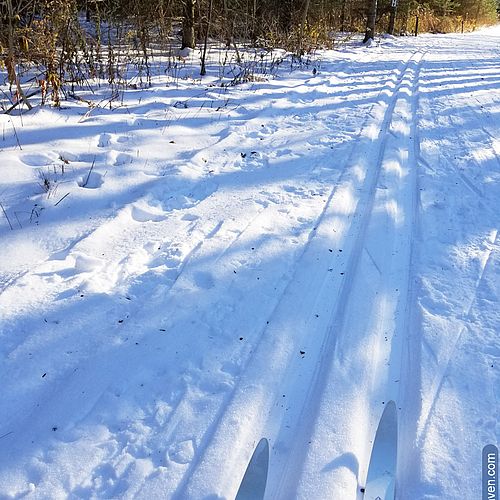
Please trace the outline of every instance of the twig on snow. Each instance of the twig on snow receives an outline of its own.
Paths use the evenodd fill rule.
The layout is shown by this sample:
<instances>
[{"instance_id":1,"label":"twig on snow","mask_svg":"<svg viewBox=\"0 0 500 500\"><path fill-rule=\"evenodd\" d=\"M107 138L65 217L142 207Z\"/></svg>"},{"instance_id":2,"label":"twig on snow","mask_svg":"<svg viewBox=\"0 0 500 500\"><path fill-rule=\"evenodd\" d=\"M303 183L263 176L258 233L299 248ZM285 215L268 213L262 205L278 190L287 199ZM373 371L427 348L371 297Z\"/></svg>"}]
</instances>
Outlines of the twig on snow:
<instances>
[{"instance_id":1,"label":"twig on snow","mask_svg":"<svg viewBox=\"0 0 500 500\"><path fill-rule=\"evenodd\" d=\"M0 206L4 214L5 218L6 218L11 230L13 230L13 227L7 214L4 208L2 203L0 203Z\"/></svg>"},{"instance_id":2,"label":"twig on snow","mask_svg":"<svg viewBox=\"0 0 500 500\"><path fill-rule=\"evenodd\" d=\"M85 181L81 187L86 187L90 179L90 176L95 164L95 155L91 166L88 173L86 181Z\"/></svg>"},{"instance_id":3,"label":"twig on snow","mask_svg":"<svg viewBox=\"0 0 500 500\"><path fill-rule=\"evenodd\" d=\"M54 206L56 206L66 198L70 193L70 192L66 193Z\"/></svg>"},{"instance_id":4,"label":"twig on snow","mask_svg":"<svg viewBox=\"0 0 500 500\"><path fill-rule=\"evenodd\" d=\"M19 104L24 103L28 106L28 110L30 110L34 107L28 102L30 101L26 100L41 92L41 89L37 89L27 95L23 95L21 99L19 99L5 111L5 114L10 114Z\"/></svg>"}]
</instances>

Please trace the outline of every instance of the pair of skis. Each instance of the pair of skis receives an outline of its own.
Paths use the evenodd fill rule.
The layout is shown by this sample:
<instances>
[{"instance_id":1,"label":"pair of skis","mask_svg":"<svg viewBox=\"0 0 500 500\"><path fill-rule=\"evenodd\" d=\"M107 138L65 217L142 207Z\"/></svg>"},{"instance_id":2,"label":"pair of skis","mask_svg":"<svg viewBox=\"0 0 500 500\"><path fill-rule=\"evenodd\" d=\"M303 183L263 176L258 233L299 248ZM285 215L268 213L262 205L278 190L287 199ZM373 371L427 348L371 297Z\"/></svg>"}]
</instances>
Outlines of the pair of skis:
<instances>
[{"instance_id":1,"label":"pair of skis","mask_svg":"<svg viewBox=\"0 0 500 500\"><path fill-rule=\"evenodd\" d=\"M397 457L397 410L394 402L390 401L386 406L378 426L372 450L365 488L361 490L363 500L395 500L395 480ZM253 454L246 471L237 494L236 500L264 500L269 467L269 441L263 437L259 442Z\"/></svg>"}]
</instances>

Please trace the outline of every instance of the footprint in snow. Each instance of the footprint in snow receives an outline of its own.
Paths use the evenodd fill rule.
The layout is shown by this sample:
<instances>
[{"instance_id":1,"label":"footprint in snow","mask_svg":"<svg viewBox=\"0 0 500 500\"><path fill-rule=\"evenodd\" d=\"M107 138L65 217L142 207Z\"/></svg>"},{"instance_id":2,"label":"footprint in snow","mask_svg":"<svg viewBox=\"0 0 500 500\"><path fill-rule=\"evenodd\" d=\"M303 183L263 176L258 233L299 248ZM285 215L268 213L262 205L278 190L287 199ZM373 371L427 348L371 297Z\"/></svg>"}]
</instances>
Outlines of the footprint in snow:
<instances>
[{"instance_id":1,"label":"footprint in snow","mask_svg":"<svg viewBox=\"0 0 500 500\"><path fill-rule=\"evenodd\" d=\"M283 190L289 193L298 195L304 197L304 196L306 193L307 192L303 189L302 188L290 185L284 185L283 188Z\"/></svg>"},{"instance_id":2,"label":"footprint in snow","mask_svg":"<svg viewBox=\"0 0 500 500\"><path fill-rule=\"evenodd\" d=\"M255 198L254 203L260 205L264 208L267 208L269 206L269 202L265 200L257 199L256 200Z\"/></svg>"},{"instance_id":3,"label":"footprint in snow","mask_svg":"<svg viewBox=\"0 0 500 500\"><path fill-rule=\"evenodd\" d=\"M182 259L168 256L168 254L164 254L162 253L150 261L149 266L152 270L156 268L161 267L165 269L165 271L170 270L174 270L180 267L182 263Z\"/></svg>"},{"instance_id":4,"label":"footprint in snow","mask_svg":"<svg viewBox=\"0 0 500 500\"><path fill-rule=\"evenodd\" d=\"M32 167L43 167L55 163L59 159L58 155L54 153L55 154L27 154L20 157L21 161L26 165Z\"/></svg>"},{"instance_id":5,"label":"footprint in snow","mask_svg":"<svg viewBox=\"0 0 500 500\"><path fill-rule=\"evenodd\" d=\"M226 361L228 362L223 363L221 367L221 371L226 373L232 376L237 376L240 372L240 368L235 362L231 361ZM238 337L241 339L240 342L244 341L244 337Z\"/></svg>"},{"instance_id":6,"label":"footprint in snow","mask_svg":"<svg viewBox=\"0 0 500 500\"><path fill-rule=\"evenodd\" d=\"M246 137L252 139L259 138L262 134L261 135L260 131L253 131L246 134Z\"/></svg>"},{"instance_id":7,"label":"footprint in snow","mask_svg":"<svg viewBox=\"0 0 500 500\"><path fill-rule=\"evenodd\" d=\"M172 444L167 451L167 456L170 460L179 464L184 465L189 463L193 460L195 453L195 448L194 441L191 439Z\"/></svg>"},{"instance_id":8,"label":"footprint in snow","mask_svg":"<svg viewBox=\"0 0 500 500\"><path fill-rule=\"evenodd\" d=\"M182 220L193 222L199 219L200 217L194 214L185 214L182 218Z\"/></svg>"},{"instance_id":9,"label":"footprint in snow","mask_svg":"<svg viewBox=\"0 0 500 500\"><path fill-rule=\"evenodd\" d=\"M184 259L184 253L181 248L175 245L171 246L167 245L162 245L157 242L147 250L152 257L149 264L149 268L163 267L173 269L179 268Z\"/></svg>"},{"instance_id":10,"label":"footprint in snow","mask_svg":"<svg viewBox=\"0 0 500 500\"><path fill-rule=\"evenodd\" d=\"M166 219L166 214L160 209L148 205L144 206L138 205L133 205L131 208L131 217L134 221L142 223L149 222L159 222Z\"/></svg>"},{"instance_id":11,"label":"footprint in snow","mask_svg":"<svg viewBox=\"0 0 500 500\"><path fill-rule=\"evenodd\" d=\"M76 271L79 273L93 272L103 267L104 261L98 258L93 257L86 255L82 253L78 253L73 255L75 262L74 266Z\"/></svg>"},{"instance_id":12,"label":"footprint in snow","mask_svg":"<svg viewBox=\"0 0 500 500\"><path fill-rule=\"evenodd\" d=\"M182 194L177 193L171 196L163 202L163 206L164 210L168 211L179 210L185 208L189 208L195 205L192 199Z\"/></svg>"},{"instance_id":13,"label":"footprint in snow","mask_svg":"<svg viewBox=\"0 0 500 500\"><path fill-rule=\"evenodd\" d=\"M90 189L96 189L101 187L104 183L104 176L98 172L92 171L79 178L77 182L79 187Z\"/></svg>"},{"instance_id":14,"label":"footprint in snow","mask_svg":"<svg viewBox=\"0 0 500 500\"><path fill-rule=\"evenodd\" d=\"M199 271L194 273L194 282L196 286L202 289L212 289L215 285L215 281L213 276L211 273L203 271Z\"/></svg>"},{"instance_id":15,"label":"footprint in snow","mask_svg":"<svg viewBox=\"0 0 500 500\"><path fill-rule=\"evenodd\" d=\"M132 163L134 157L129 154L125 153L118 153L115 158L114 162L113 163L114 166L119 166L127 164Z\"/></svg>"},{"instance_id":16,"label":"footprint in snow","mask_svg":"<svg viewBox=\"0 0 500 500\"><path fill-rule=\"evenodd\" d=\"M157 200L148 197L139 199L135 202L130 204L127 208L131 217L134 221L142 223L149 222L158 222L166 219L168 215L164 210L161 204ZM148 243L151 245L151 253L155 253L161 246L161 242L157 241Z\"/></svg>"},{"instance_id":17,"label":"footprint in snow","mask_svg":"<svg viewBox=\"0 0 500 500\"><path fill-rule=\"evenodd\" d=\"M111 139L111 135L107 133L104 133L99 136L98 145L98 147L101 148L108 147L110 144Z\"/></svg>"},{"instance_id":18,"label":"footprint in snow","mask_svg":"<svg viewBox=\"0 0 500 500\"><path fill-rule=\"evenodd\" d=\"M155 193L157 199L161 201L162 208L166 211L170 211L190 208L195 206L210 196L218 189L218 185L214 182L207 182L205 181L193 186L185 187L174 193L161 191ZM186 215L184 220L189 220L188 217L197 217L190 215Z\"/></svg>"},{"instance_id":19,"label":"footprint in snow","mask_svg":"<svg viewBox=\"0 0 500 500\"><path fill-rule=\"evenodd\" d=\"M162 426L166 425L172 413L173 409L171 405L164 401L161 400L156 402L156 407L154 417L155 422L159 425Z\"/></svg>"},{"instance_id":20,"label":"footprint in snow","mask_svg":"<svg viewBox=\"0 0 500 500\"><path fill-rule=\"evenodd\" d=\"M275 133L278 129L278 127L274 125L266 125L262 124L261 127L260 131L262 135L269 135Z\"/></svg>"}]
</instances>

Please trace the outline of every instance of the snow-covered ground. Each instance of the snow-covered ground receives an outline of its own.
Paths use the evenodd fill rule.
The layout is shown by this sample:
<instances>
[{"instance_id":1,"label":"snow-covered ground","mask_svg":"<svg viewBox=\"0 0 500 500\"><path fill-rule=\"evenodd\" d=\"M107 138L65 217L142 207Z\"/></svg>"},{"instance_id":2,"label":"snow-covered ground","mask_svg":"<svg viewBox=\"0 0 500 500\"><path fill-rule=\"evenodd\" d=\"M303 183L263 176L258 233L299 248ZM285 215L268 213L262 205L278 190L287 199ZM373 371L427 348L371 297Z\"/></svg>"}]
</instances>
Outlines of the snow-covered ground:
<instances>
[{"instance_id":1,"label":"snow-covered ground","mask_svg":"<svg viewBox=\"0 0 500 500\"><path fill-rule=\"evenodd\" d=\"M366 476L396 472L396 497L402 499L480 498L482 446L499 441L500 269L500 28L464 35L424 35L417 38L385 38L368 48L355 42L338 51L319 52L315 63L290 72L284 63L275 78L224 88L217 86L216 67L203 82L181 79L169 87L159 79L150 90L125 90L122 106L89 108L84 102L64 102L65 109L37 108L20 116L0 115L0 358L0 498L234 499L256 446L270 455L265 499L358 499L374 495ZM367 472L381 414L385 414L373 455L380 461ZM190 60L196 73L197 53Z\"/></svg>"}]
</instances>

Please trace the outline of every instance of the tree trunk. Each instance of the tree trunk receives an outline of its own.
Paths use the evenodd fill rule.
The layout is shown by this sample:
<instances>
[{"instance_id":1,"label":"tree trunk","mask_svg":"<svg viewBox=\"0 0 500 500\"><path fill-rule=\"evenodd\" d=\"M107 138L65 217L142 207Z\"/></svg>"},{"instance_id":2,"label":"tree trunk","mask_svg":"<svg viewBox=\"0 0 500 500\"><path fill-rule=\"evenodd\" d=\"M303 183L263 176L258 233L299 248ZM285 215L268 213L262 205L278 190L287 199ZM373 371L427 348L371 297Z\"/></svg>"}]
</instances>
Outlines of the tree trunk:
<instances>
[{"instance_id":1,"label":"tree trunk","mask_svg":"<svg viewBox=\"0 0 500 500\"><path fill-rule=\"evenodd\" d=\"M307 21L307 17L310 4L310 0L305 0L303 9L302 11L300 27L299 53L302 55L303 50L303 46L304 32Z\"/></svg>"},{"instance_id":2,"label":"tree trunk","mask_svg":"<svg viewBox=\"0 0 500 500\"><path fill-rule=\"evenodd\" d=\"M301 30L301 36L302 38L304 32L305 26L307 22L307 18L310 4L310 0L305 0L302 12L301 19L300 32Z\"/></svg>"},{"instance_id":3,"label":"tree trunk","mask_svg":"<svg viewBox=\"0 0 500 500\"><path fill-rule=\"evenodd\" d=\"M225 35L226 47L230 48L233 43L234 25L233 13L230 10L228 6L228 0L223 0L223 8L225 23L224 22L226 31Z\"/></svg>"},{"instance_id":4,"label":"tree trunk","mask_svg":"<svg viewBox=\"0 0 500 500\"><path fill-rule=\"evenodd\" d=\"M261 36L262 32L263 25L262 20L262 12L263 6L261 0L253 0L252 8L251 29L251 34L250 36L253 42L256 43L259 36Z\"/></svg>"},{"instance_id":5,"label":"tree trunk","mask_svg":"<svg viewBox=\"0 0 500 500\"><path fill-rule=\"evenodd\" d=\"M208 42L209 33L211 25L212 12L213 6L213 0L209 0L209 8L207 20L207 25L204 40L204 44L201 62L201 66L200 75L205 77L206 73L206 58Z\"/></svg>"},{"instance_id":6,"label":"tree trunk","mask_svg":"<svg viewBox=\"0 0 500 500\"><path fill-rule=\"evenodd\" d=\"M368 42L368 40L373 39L375 34L375 29L377 9L377 0L369 0L369 10L368 14L366 30L365 35L363 42L364 43Z\"/></svg>"},{"instance_id":7,"label":"tree trunk","mask_svg":"<svg viewBox=\"0 0 500 500\"><path fill-rule=\"evenodd\" d=\"M196 41L195 32L194 22L195 18L195 0L184 0L183 9L184 7L184 16L182 28L182 48L195 48Z\"/></svg>"},{"instance_id":8,"label":"tree trunk","mask_svg":"<svg viewBox=\"0 0 500 500\"><path fill-rule=\"evenodd\" d=\"M342 0L341 20L341 32L344 33L345 31L346 13L346 1L348 0Z\"/></svg>"},{"instance_id":9,"label":"tree trunk","mask_svg":"<svg viewBox=\"0 0 500 500\"><path fill-rule=\"evenodd\" d=\"M390 35L394 35L395 23L395 22L397 11L398 0L392 0L391 6L390 17L389 21L388 32Z\"/></svg>"}]
</instances>

